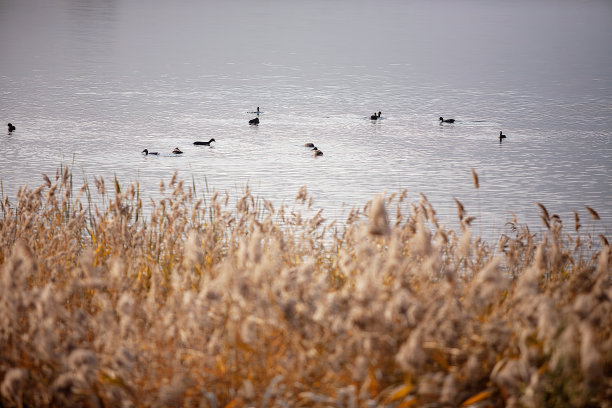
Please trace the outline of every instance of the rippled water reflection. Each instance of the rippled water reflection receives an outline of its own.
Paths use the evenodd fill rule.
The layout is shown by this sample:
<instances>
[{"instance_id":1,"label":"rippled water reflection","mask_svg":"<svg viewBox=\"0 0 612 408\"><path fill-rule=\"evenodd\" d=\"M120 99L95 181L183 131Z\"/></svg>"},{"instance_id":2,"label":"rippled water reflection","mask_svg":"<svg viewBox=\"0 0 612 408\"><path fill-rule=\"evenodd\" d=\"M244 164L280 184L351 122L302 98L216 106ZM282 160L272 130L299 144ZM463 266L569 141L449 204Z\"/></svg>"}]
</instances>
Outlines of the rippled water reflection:
<instances>
[{"instance_id":1,"label":"rippled water reflection","mask_svg":"<svg viewBox=\"0 0 612 408\"><path fill-rule=\"evenodd\" d=\"M395 1L369 2L194 2L169 3L120 0L105 2L24 0L0 2L0 43L2 55L13 55L2 67L1 117L18 125L16 133L2 135L1 176L5 195L13 196L19 185L39 186L42 173L53 174L62 163L74 165L76 176L117 178L124 184L137 181L146 195L157 197L160 179L168 180L175 171L204 194L207 188L238 197L247 183L256 194L274 202L292 204L300 186L305 185L327 218L344 218L352 206L361 206L379 192L408 190L408 200L417 202L419 191L426 194L446 224L456 222L455 196L480 220L475 226L485 234L500 232L513 212L524 222L539 225L537 201L569 220L574 209L586 217L585 204L595 208L603 218L598 230L608 233L612 218L612 67L608 44L612 38L612 6L605 1L567 2L557 1L504 3ZM254 107L262 107L260 126L248 126ZM314 142L325 154L315 159L303 143ZM217 139L213 148L192 146L193 140ZM450 7L455 17L440 25L440 11ZM481 188L476 192L471 179L472 167L479 173ZM141 156L143 148L164 152L160 157ZM438 116L455 117L457 123L440 125ZM369 115L381 109L382 120L369 121ZM185 152L180 158L169 154L177 145ZM501 145L497 139L500 129L509 136ZM505 32L515 24L523 24L522 29ZM16 43L23 30L28 34Z\"/></svg>"}]
</instances>

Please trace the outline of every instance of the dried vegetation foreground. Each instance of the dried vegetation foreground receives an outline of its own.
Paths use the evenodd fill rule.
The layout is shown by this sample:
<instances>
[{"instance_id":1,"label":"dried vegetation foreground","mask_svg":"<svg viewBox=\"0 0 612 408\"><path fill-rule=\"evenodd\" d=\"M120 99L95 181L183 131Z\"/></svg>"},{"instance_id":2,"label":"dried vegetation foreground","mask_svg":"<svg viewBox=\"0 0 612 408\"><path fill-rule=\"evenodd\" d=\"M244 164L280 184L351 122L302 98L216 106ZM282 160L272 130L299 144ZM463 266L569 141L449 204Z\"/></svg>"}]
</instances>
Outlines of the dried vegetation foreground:
<instances>
[{"instance_id":1,"label":"dried vegetation foreground","mask_svg":"<svg viewBox=\"0 0 612 408\"><path fill-rule=\"evenodd\" d=\"M0 211L0 406L175 407L370 407L451 406L608 406L612 398L612 297L610 249L606 236L590 237L597 213L589 208L584 228L577 212L570 229L541 205L544 233L533 234L526 226L512 223L498 241L490 245L471 235L471 218L457 201L461 228L454 232L440 225L427 198L409 205L404 194L377 197L360 210L354 210L343 225L325 224L320 212L310 216L254 198L247 189L235 206L216 194L206 201L195 196L194 189L173 178L144 219L137 185L122 190L117 182L109 195L102 179L94 179L101 206L94 204L87 183L74 195L68 167L36 190L21 189L14 204L4 197ZM297 206L310 213L305 187L298 193Z\"/></svg>"}]
</instances>

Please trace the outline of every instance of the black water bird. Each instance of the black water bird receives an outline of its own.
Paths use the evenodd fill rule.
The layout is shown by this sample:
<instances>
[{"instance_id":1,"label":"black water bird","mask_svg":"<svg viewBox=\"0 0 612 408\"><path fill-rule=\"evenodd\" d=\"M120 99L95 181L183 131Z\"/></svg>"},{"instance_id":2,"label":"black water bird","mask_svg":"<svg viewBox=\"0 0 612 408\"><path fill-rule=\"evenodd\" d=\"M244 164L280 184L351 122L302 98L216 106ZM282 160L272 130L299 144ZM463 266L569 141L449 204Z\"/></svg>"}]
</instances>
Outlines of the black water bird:
<instances>
[{"instance_id":1,"label":"black water bird","mask_svg":"<svg viewBox=\"0 0 612 408\"><path fill-rule=\"evenodd\" d=\"M149 152L148 149L144 149L142 152L145 156L148 155L159 155L159 152Z\"/></svg>"},{"instance_id":2,"label":"black water bird","mask_svg":"<svg viewBox=\"0 0 612 408\"><path fill-rule=\"evenodd\" d=\"M258 125L259 123L259 119L257 116L256 118L249 120L249 124L252 125Z\"/></svg>"},{"instance_id":3,"label":"black water bird","mask_svg":"<svg viewBox=\"0 0 612 408\"><path fill-rule=\"evenodd\" d=\"M14 132L12 131L16 130L16 128L12 123L8 123L8 132Z\"/></svg>"},{"instance_id":4,"label":"black water bird","mask_svg":"<svg viewBox=\"0 0 612 408\"><path fill-rule=\"evenodd\" d=\"M174 154L182 154L183 152L177 147L171 152Z\"/></svg>"},{"instance_id":5,"label":"black water bird","mask_svg":"<svg viewBox=\"0 0 612 408\"><path fill-rule=\"evenodd\" d=\"M372 120L376 120L380 118L381 117L381 113L379 110L378 114L376 113L372 114L370 118Z\"/></svg>"},{"instance_id":6,"label":"black water bird","mask_svg":"<svg viewBox=\"0 0 612 408\"><path fill-rule=\"evenodd\" d=\"M501 145L502 141L502 140L506 138L506 135L503 134L502 131L500 131L499 136L499 141Z\"/></svg>"},{"instance_id":7,"label":"black water bird","mask_svg":"<svg viewBox=\"0 0 612 408\"><path fill-rule=\"evenodd\" d=\"M197 145L209 146L212 144L210 143L217 141L213 138L212 138L208 141L197 141L192 144Z\"/></svg>"},{"instance_id":8,"label":"black water bird","mask_svg":"<svg viewBox=\"0 0 612 408\"><path fill-rule=\"evenodd\" d=\"M454 123L455 121L455 119L443 119L443 117L440 117L439 119L441 123Z\"/></svg>"}]
</instances>

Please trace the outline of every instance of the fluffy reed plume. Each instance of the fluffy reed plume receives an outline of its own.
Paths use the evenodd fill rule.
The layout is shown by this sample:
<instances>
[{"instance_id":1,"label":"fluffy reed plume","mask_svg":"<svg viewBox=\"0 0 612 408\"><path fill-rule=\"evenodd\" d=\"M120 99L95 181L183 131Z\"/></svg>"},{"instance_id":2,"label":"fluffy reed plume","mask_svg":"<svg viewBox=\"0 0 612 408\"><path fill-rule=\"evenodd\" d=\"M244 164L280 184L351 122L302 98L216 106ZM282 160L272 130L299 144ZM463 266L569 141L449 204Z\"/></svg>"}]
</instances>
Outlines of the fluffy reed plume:
<instances>
[{"instance_id":1,"label":"fluffy reed plume","mask_svg":"<svg viewBox=\"0 0 612 408\"><path fill-rule=\"evenodd\" d=\"M390 230L387 212L385 206L385 201L384 196L379 196L374 200L370 209L369 216L369 232L374 235L389 235Z\"/></svg>"},{"instance_id":2,"label":"fluffy reed plume","mask_svg":"<svg viewBox=\"0 0 612 408\"><path fill-rule=\"evenodd\" d=\"M457 200L460 231L444 228L424 194L411 204L407 192L376 197L362 208L354 209L344 224L326 223L321 212L313 211L306 187L301 188L292 207L277 207L253 196L249 188L231 204L229 195L198 198L175 173L169 182L160 182L161 198L144 207L136 186L121 186L116 179L107 190L103 178L94 178L94 193L86 183L73 197L69 169L63 169L35 190L21 188L14 203L3 199L0 225L0 407L42 406L229 407L269 406L386 407L433 406L605 406L612 397L612 273L609 238L580 228L577 213L574 228L566 232L560 218L540 207L549 228L537 236L514 218L498 242L491 246L472 233L466 208ZM395 219L391 223L386 209L395 206Z\"/></svg>"},{"instance_id":3,"label":"fluffy reed plume","mask_svg":"<svg viewBox=\"0 0 612 408\"><path fill-rule=\"evenodd\" d=\"M0 394L4 400L11 404L19 407L23 406L23 400L24 388L27 377L27 371L19 368L11 368L5 372L4 379L0 387Z\"/></svg>"}]
</instances>

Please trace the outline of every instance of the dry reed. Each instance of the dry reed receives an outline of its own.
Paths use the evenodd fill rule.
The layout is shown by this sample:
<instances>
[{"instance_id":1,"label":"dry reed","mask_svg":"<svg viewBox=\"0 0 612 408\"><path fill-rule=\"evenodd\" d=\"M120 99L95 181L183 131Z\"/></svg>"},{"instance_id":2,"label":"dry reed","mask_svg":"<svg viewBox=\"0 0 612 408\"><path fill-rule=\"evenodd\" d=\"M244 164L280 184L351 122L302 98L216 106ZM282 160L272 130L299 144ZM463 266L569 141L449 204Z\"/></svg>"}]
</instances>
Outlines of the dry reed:
<instances>
[{"instance_id":1,"label":"dry reed","mask_svg":"<svg viewBox=\"0 0 612 408\"><path fill-rule=\"evenodd\" d=\"M460 233L444 228L424 195L405 213L405 194L377 197L362 210L354 209L344 225L326 224L321 212L305 217L299 207L313 202L305 187L298 192L296 208L276 208L268 201L255 199L248 187L233 209L218 193L203 201L175 175L169 183L161 183L162 198L153 202L146 220L137 186L121 187L116 179L114 196L100 178L93 179L103 205L93 204L87 183L74 197L68 167L35 190L20 189L14 204L6 198L1 201L0 244L0 406L268 407L553 406L608 406L612 398L612 300L610 248L606 236L595 242L581 228L577 212L574 231L565 231L560 221L539 203L547 229L539 237L515 220L496 245L490 246L472 233L466 209L457 199ZM387 209L396 205L395 220ZM480 186L473 170L474 186Z\"/></svg>"}]
</instances>

